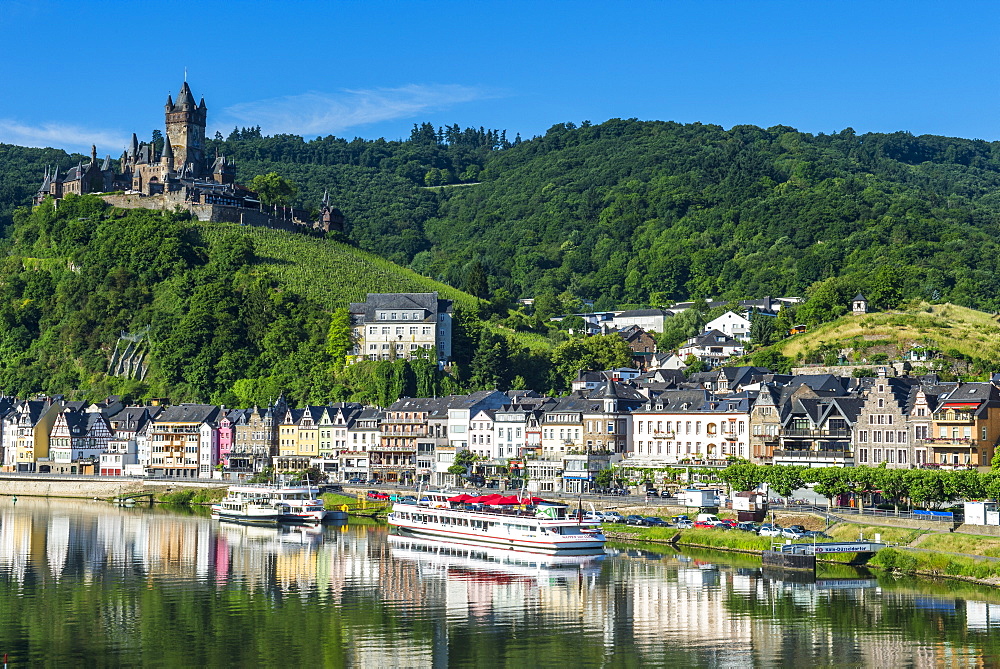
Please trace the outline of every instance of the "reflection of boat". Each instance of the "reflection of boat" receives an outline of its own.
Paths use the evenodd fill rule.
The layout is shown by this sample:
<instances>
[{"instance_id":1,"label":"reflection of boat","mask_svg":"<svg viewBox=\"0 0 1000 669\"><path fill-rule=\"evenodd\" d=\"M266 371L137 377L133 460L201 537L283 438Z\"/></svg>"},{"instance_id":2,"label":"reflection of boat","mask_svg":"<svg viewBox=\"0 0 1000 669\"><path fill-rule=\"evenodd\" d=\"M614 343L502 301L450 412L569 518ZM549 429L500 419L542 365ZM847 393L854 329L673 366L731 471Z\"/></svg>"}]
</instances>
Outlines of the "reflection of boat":
<instances>
[{"instance_id":1,"label":"reflection of boat","mask_svg":"<svg viewBox=\"0 0 1000 669\"><path fill-rule=\"evenodd\" d=\"M245 484L230 486L228 490L228 495L225 501L254 501L264 498L274 502L287 505L287 509L279 520L287 522L322 522L327 515L323 500L319 498L319 490L317 486L311 485L290 485L282 483L275 484Z\"/></svg>"},{"instance_id":2,"label":"reflection of boat","mask_svg":"<svg viewBox=\"0 0 1000 669\"><path fill-rule=\"evenodd\" d=\"M270 498L249 499L245 500L233 497L229 497L216 504L212 505L212 515L220 520L233 522L256 523L277 523L283 516L289 512L289 505L279 502L273 502Z\"/></svg>"},{"instance_id":3,"label":"reflection of boat","mask_svg":"<svg viewBox=\"0 0 1000 669\"><path fill-rule=\"evenodd\" d=\"M415 502L396 502L387 522L403 531L418 535L466 544L487 545L532 552L592 551L602 549L606 541L598 521L575 520L567 516L566 505L533 498L523 501L516 498L491 495L484 498L470 498L464 495L454 496L439 492L428 492Z\"/></svg>"},{"instance_id":4,"label":"reflection of boat","mask_svg":"<svg viewBox=\"0 0 1000 669\"><path fill-rule=\"evenodd\" d=\"M449 580L504 581L559 576L565 577L578 575L593 576L601 572L601 562L605 556L603 551L592 552L588 555L567 555L563 553L530 554L520 551L476 545L475 546L438 540L391 534L388 538L392 558L420 563L422 575L436 574Z\"/></svg>"},{"instance_id":5,"label":"reflection of boat","mask_svg":"<svg viewBox=\"0 0 1000 669\"><path fill-rule=\"evenodd\" d=\"M315 525L303 525L299 526L282 526L277 536L279 542L283 544L298 545L310 545L319 543L323 540L324 532L323 528Z\"/></svg>"}]
</instances>

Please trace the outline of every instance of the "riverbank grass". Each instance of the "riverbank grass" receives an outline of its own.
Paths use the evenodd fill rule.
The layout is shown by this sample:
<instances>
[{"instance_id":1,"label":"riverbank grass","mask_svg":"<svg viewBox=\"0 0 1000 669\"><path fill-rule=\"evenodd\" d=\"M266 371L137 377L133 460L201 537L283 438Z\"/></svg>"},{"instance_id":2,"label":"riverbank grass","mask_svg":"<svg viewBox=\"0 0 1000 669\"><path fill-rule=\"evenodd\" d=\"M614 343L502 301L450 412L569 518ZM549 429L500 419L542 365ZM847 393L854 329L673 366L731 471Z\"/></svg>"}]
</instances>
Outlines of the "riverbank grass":
<instances>
[{"instance_id":1,"label":"riverbank grass","mask_svg":"<svg viewBox=\"0 0 1000 669\"><path fill-rule=\"evenodd\" d=\"M770 549L772 542L770 538L758 536L749 532L708 529L679 529L671 527L648 527L619 524L606 524L605 529L619 535L627 536L636 541L645 541L661 543L676 543L682 545L702 546L735 550L761 551Z\"/></svg>"},{"instance_id":2,"label":"riverbank grass","mask_svg":"<svg viewBox=\"0 0 1000 669\"><path fill-rule=\"evenodd\" d=\"M336 510L343 505L353 505L358 503L358 499L354 497L335 493L325 493L321 495L321 497L327 510Z\"/></svg>"},{"instance_id":3,"label":"riverbank grass","mask_svg":"<svg viewBox=\"0 0 1000 669\"><path fill-rule=\"evenodd\" d=\"M995 584L1000 578L1000 562L995 561L979 560L973 557L956 556L933 552L906 551L894 548L887 548L876 553L869 563L873 566L906 574L922 573L938 576L953 576L977 579Z\"/></svg>"},{"instance_id":4,"label":"riverbank grass","mask_svg":"<svg viewBox=\"0 0 1000 669\"><path fill-rule=\"evenodd\" d=\"M1000 537L962 534L964 533L942 533L940 534L931 534L919 543L919 548L948 553L960 553L990 557L1000 557Z\"/></svg>"},{"instance_id":5,"label":"riverbank grass","mask_svg":"<svg viewBox=\"0 0 1000 669\"><path fill-rule=\"evenodd\" d=\"M225 488L206 488L204 489L189 489L166 492L156 494L154 498L156 502L160 503L178 505L208 505L216 503L222 500L226 494Z\"/></svg>"}]
</instances>

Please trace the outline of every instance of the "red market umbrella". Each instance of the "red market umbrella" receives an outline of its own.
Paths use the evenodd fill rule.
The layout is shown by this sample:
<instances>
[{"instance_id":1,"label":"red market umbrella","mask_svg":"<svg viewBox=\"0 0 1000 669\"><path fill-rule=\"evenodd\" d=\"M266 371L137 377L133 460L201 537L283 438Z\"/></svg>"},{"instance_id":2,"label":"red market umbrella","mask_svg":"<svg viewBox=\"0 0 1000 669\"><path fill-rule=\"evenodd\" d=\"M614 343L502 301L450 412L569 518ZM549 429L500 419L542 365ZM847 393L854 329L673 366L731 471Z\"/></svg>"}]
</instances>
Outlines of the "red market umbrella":
<instances>
[{"instance_id":1,"label":"red market umbrella","mask_svg":"<svg viewBox=\"0 0 1000 669\"><path fill-rule=\"evenodd\" d=\"M491 494L485 496L476 498L476 501L480 503L491 504L497 503L503 497L496 494Z\"/></svg>"},{"instance_id":2,"label":"red market umbrella","mask_svg":"<svg viewBox=\"0 0 1000 669\"><path fill-rule=\"evenodd\" d=\"M494 502L496 504L509 505L522 503L516 495L501 497Z\"/></svg>"},{"instance_id":3,"label":"red market umbrella","mask_svg":"<svg viewBox=\"0 0 1000 669\"><path fill-rule=\"evenodd\" d=\"M545 502L546 500L542 498L538 497L531 497L527 498L523 498L522 502L528 504L535 504L541 502Z\"/></svg>"},{"instance_id":4,"label":"red market umbrella","mask_svg":"<svg viewBox=\"0 0 1000 669\"><path fill-rule=\"evenodd\" d=\"M447 499L450 502L463 503L468 501L472 498L467 494L463 493Z\"/></svg>"}]
</instances>

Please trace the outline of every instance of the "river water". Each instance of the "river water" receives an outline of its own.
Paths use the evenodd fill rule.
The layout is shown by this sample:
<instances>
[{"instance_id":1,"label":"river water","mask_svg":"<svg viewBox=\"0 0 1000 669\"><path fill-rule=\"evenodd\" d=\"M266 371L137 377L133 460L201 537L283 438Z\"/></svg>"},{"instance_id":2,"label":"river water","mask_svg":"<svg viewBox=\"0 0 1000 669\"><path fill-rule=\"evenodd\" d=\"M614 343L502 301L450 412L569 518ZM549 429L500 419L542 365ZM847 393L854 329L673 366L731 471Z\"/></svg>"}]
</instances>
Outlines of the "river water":
<instances>
[{"instance_id":1,"label":"river water","mask_svg":"<svg viewBox=\"0 0 1000 669\"><path fill-rule=\"evenodd\" d=\"M162 509L122 509L98 502L0 497L0 653L8 653L10 666L170 666L378 667L795 666L993 666L1000 652L1000 591L951 582L900 578L843 567L821 568L814 583L761 571L759 559L724 553L616 546L597 557L556 560L500 551L463 548L391 535L384 523L353 523L315 528L263 528L217 523L201 513Z\"/></svg>"}]
</instances>

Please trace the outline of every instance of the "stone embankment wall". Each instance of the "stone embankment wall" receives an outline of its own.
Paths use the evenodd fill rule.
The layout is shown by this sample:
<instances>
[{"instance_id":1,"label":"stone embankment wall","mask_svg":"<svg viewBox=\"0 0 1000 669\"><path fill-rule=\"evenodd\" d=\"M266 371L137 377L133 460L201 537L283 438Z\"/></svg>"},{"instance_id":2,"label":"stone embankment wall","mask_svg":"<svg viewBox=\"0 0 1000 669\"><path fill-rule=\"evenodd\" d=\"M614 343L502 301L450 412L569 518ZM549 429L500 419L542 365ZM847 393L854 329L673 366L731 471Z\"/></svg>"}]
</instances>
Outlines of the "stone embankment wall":
<instances>
[{"instance_id":1,"label":"stone embankment wall","mask_svg":"<svg viewBox=\"0 0 1000 669\"><path fill-rule=\"evenodd\" d=\"M859 369L870 370L877 370L880 368L885 368L889 376L898 376L903 375L905 370L903 362L895 362L891 363L875 363L851 365L829 366L809 365L811 366L793 367L791 371L792 375L821 375L828 374L838 376L851 376L855 370Z\"/></svg>"},{"instance_id":2,"label":"stone embankment wall","mask_svg":"<svg viewBox=\"0 0 1000 669\"><path fill-rule=\"evenodd\" d=\"M139 479L114 479L110 477L61 476L45 475L0 475L0 495L36 496L82 498L102 498L111 497L124 493L151 492L157 493L184 488L210 488L225 487L230 484L202 479L193 479L189 481L150 481Z\"/></svg>"}]
</instances>

